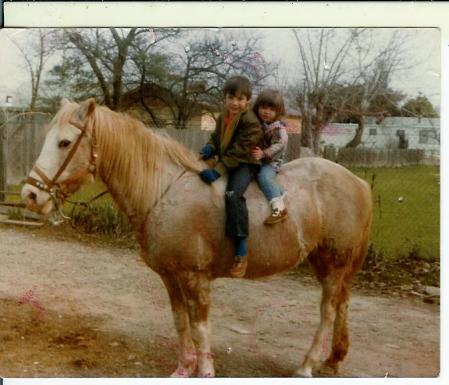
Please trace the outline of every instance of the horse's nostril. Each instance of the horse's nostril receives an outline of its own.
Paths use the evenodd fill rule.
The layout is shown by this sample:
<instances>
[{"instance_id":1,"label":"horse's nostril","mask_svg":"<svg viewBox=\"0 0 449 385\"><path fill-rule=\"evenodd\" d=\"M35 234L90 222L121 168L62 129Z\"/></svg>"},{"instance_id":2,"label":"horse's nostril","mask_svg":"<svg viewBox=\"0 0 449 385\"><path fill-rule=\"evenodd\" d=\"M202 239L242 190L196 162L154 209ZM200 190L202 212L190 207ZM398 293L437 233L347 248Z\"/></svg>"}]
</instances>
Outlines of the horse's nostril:
<instances>
[{"instance_id":1,"label":"horse's nostril","mask_svg":"<svg viewBox=\"0 0 449 385\"><path fill-rule=\"evenodd\" d=\"M30 192L28 195L28 198L33 201L35 202L37 198L37 196L34 192Z\"/></svg>"}]
</instances>

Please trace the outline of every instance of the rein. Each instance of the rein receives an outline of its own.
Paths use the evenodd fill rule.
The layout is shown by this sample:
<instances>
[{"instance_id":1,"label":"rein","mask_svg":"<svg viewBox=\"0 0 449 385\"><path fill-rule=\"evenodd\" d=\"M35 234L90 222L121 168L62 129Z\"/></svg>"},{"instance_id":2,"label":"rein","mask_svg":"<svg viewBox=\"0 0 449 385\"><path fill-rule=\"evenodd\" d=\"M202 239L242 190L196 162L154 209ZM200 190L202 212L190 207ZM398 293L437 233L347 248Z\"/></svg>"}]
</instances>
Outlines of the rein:
<instances>
[{"instance_id":1,"label":"rein","mask_svg":"<svg viewBox=\"0 0 449 385\"><path fill-rule=\"evenodd\" d=\"M86 135L87 130L86 129L87 124L83 126L77 122L71 121L69 123L80 130L80 133L76 141L70 150L65 160L52 179L49 178L39 167L34 166L32 170L43 180L39 180L29 176L28 176L25 183L32 185L37 188L48 193L63 218L70 219L63 214L59 203L63 201L70 195L71 191L70 186L77 182L82 178L91 173L95 179L96 173L96 161L97 160L95 131L92 130L91 154L88 166L77 171L62 181L57 183L57 180L64 171L72 159L80 145L81 141ZM81 205L82 204L87 205L93 201L104 195L108 191L104 191L87 202L69 202L69 203Z\"/></svg>"}]
</instances>

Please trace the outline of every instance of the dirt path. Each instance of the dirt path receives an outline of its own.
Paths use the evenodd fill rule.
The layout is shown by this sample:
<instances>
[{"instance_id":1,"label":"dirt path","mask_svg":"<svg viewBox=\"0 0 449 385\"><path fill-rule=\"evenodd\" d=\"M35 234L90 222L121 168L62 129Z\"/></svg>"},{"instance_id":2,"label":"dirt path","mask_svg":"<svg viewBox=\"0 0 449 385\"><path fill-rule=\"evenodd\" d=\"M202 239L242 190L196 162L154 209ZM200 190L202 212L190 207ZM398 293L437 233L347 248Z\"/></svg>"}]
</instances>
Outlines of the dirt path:
<instances>
[{"instance_id":1,"label":"dirt path","mask_svg":"<svg viewBox=\"0 0 449 385\"><path fill-rule=\"evenodd\" d=\"M167 295L159 277L143 264L135 251L91 245L70 241L55 240L42 235L39 230L21 230L0 226L0 322L0 377L161 377L169 375L176 365L176 341ZM253 281L222 279L213 283L213 305L211 313L212 344L216 362L216 375L223 377L267 377L290 376L305 354L318 321L320 287L311 281L301 282L296 277L285 275L265 280ZM368 296L355 292L352 297L349 317L351 345L348 356L341 369L341 376L360 377L430 377L437 376L439 371L439 306L407 298ZM323 348L323 359L328 348Z\"/></svg>"}]
</instances>

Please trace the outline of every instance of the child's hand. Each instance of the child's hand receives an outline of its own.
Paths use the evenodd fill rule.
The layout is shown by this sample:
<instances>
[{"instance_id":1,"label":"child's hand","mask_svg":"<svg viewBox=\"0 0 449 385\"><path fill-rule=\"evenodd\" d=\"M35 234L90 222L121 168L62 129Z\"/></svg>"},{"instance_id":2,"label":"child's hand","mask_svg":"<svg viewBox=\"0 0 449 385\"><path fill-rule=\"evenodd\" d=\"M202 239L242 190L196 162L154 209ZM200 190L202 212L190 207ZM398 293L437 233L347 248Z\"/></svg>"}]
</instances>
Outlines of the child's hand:
<instances>
[{"instance_id":1,"label":"child's hand","mask_svg":"<svg viewBox=\"0 0 449 385\"><path fill-rule=\"evenodd\" d=\"M214 169L205 169L199 173L200 178L205 182L209 184L210 184L219 178L221 175L219 172Z\"/></svg>"},{"instance_id":2,"label":"child's hand","mask_svg":"<svg viewBox=\"0 0 449 385\"><path fill-rule=\"evenodd\" d=\"M263 152L259 147L255 147L251 152L251 155L253 159L259 160L263 158L264 157L264 153Z\"/></svg>"},{"instance_id":3,"label":"child's hand","mask_svg":"<svg viewBox=\"0 0 449 385\"><path fill-rule=\"evenodd\" d=\"M200 151L200 153L201 159L206 160L211 158L212 156L213 158L214 148L209 144L205 144Z\"/></svg>"}]
</instances>

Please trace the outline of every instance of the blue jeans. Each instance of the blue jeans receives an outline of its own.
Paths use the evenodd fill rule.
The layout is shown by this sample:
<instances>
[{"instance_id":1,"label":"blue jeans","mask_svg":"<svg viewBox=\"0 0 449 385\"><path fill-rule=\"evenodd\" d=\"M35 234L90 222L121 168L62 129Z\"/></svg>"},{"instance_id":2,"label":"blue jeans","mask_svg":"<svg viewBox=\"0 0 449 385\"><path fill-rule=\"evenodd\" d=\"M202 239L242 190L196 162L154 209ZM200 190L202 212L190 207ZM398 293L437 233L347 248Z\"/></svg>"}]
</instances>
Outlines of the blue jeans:
<instances>
[{"instance_id":1,"label":"blue jeans","mask_svg":"<svg viewBox=\"0 0 449 385\"><path fill-rule=\"evenodd\" d=\"M277 173L274 167L268 164L264 164L261 168L259 173L257 174L256 179L259 186L265 196L269 202L273 199L281 196L283 192L281 188L278 184L276 180L276 175Z\"/></svg>"},{"instance_id":2,"label":"blue jeans","mask_svg":"<svg viewBox=\"0 0 449 385\"><path fill-rule=\"evenodd\" d=\"M255 178L260 166L253 164L242 164L229 172L228 183L226 189L225 201L226 205L226 235L235 238L244 238L248 237L249 227L248 211L244 194L251 181Z\"/></svg>"}]
</instances>

